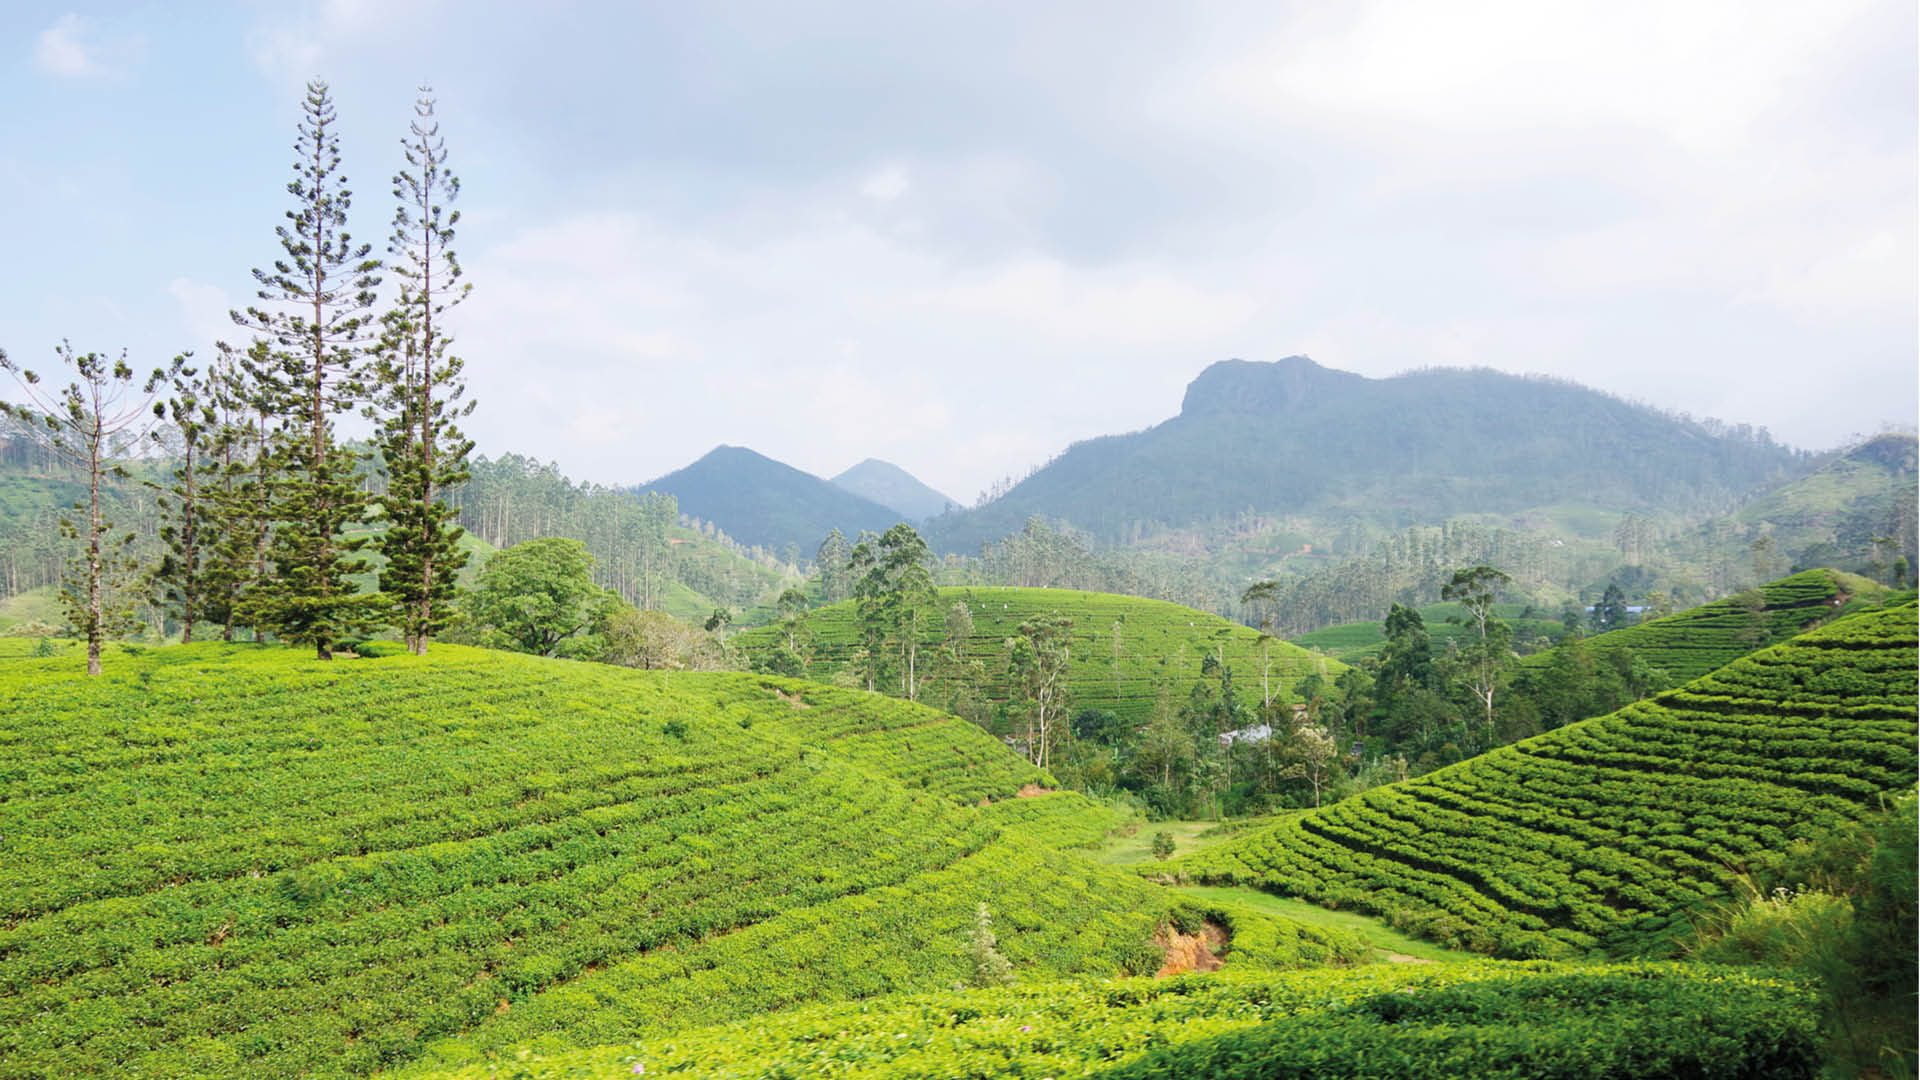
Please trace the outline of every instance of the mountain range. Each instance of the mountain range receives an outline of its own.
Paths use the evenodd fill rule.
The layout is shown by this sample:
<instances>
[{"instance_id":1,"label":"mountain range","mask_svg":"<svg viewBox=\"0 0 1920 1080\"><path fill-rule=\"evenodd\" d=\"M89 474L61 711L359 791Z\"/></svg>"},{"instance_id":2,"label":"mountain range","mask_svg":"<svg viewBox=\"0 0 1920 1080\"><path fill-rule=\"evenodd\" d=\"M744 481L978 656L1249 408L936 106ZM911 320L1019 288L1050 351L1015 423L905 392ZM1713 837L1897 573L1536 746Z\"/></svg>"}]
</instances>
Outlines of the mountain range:
<instances>
[{"instance_id":1,"label":"mountain range","mask_svg":"<svg viewBox=\"0 0 1920 1080\"><path fill-rule=\"evenodd\" d=\"M836 527L851 538L863 531L880 532L910 516L843 487L743 447L721 445L690 464L642 486L638 491L668 493L677 499L680 513L711 523L737 542L779 552L791 545L804 557L810 556L824 537Z\"/></svg>"},{"instance_id":2,"label":"mountain range","mask_svg":"<svg viewBox=\"0 0 1920 1080\"><path fill-rule=\"evenodd\" d=\"M1561 380L1518 376L1482 369L1431 369L1378 379L1330 369L1300 355L1267 364L1234 360L1209 365L1188 387L1179 414L1147 430L1079 442L988 505L942 517L929 532L946 550L966 550L1013 531L1034 514L1063 521L1105 540L1124 542L1162 529L1192 526L1249 512L1341 521L1354 518L1384 528L1438 522L1463 513L1507 513L1568 503L1617 512L1728 510L1739 497L1804 471L1809 459L1752 429L1692 420Z\"/></svg>"},{"instance_id":3,"label":"mountain range","mask_svg":"<svg viewBox=\"0 0 1920 1080\"><path fill-rule=\"evenodd\" d=\"M1202 528L1249 513L1316 522L1327 528L1356 522L1382 531L1474 514L1513 514L1542 509L1703 517L1726 513L1761 492L1807 476L1818 463L1812 455L1777 444L1760 429L1692 419L1561 380L1474 369L1427 369L1379 379L1326 368L1301 355L1273 362L1223 361L1209 366L1189 384L1178 414L1146 430L1077 442L991 503L964 509L893 464L870 458L828 481L739 447L722 447L645 487L676 495L684 512L712 522L737 540L774 549L792 544L809 553L833 527L848 535L913 520L940 551L969 552L1016 531L1036 515L1122 545L1172 529Z\"/></svg>"}]
</instances>

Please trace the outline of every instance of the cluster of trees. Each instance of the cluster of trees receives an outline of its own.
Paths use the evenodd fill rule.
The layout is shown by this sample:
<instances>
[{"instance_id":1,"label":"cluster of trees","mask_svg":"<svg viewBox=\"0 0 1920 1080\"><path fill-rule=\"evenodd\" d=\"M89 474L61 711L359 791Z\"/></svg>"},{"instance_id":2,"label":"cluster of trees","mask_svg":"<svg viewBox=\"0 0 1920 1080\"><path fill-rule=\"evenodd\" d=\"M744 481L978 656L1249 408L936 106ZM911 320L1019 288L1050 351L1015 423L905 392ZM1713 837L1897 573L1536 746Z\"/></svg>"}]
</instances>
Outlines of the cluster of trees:
<instances>
[{"instance_id":1,"label":"cluster of trees","mask_svg":"<svg viewBox=\"0 0 1920 1080\"><path fill-rule=\"evenodd\" d=\"M446 326L448 314L469 292L453 247L459 181L449 169L430 92L423 91L405 141L405 165L392 177L395 206L385 260L349 232L350 191L341 168L337 118L327 85L313 82L303 102L286 222L275 229L282 252L268 267L254 270L258 302L231 316L252 338L243 348L220 343L211 362L197 368L186 354L143 377L127 361L61 347L57 354L73 378L63 391L46 391L38 374L1 357L27 399L7 410L51 452L80 467L88 497L63 519L83 550L62 590L70 623L87 638L89 673L99 673L101 647L149 590L171 611L186 642L203 626L310 646L325 660L337 646L384 625L397 626L410 649L420 653L451 617L455 577L466 557L444 492L464 480L471 445L457 425L472 409ZM163 427L171 441L169 466L159 480L161 558L151 567L127 556L130 534L117 533L104 510L103 487L127 475L123 460ZM368 499L363 453L338 439L335 420L352 413L371 418L386 489L376 502ZM383 556L375 590L361 589L369 548ZM383 271L394 279L388 302L378 301Z\"/></svg>"},{"instance_id":2,"label":"cluster of trees","mask_svg":"<svg viewBox=\"0 0 1920 1080\"><path fill-rule=\"evenodd\" d=\"M792 572L787 560L765 551L735 544L714 530L685 521L674 496L570 481L556 466L514 453L492 458L478 456L471 462L468 479L447 494L462 527L500 549L534 538L565 536L581 540L594 556L596 582L643 610L659 610L678 586L732 609L745 609L776 594Z\"/></svg>"},{"instance_id":3,"label":"cluster of trees","mask_svg":"<svg viewBox=\"0 0 1920 1080\"><path fill-rule=\"evenodd\" d=\"M737 659L711 627L702 630L662 612L638 608L616 592L595 584L595 558L583 542L571 538L545 537L521 542L491 556L460 605L459 620L447 636L452 640L544 656L596 661L646 669L725 670L739 667Z\"/></svg>"}]
</instances>

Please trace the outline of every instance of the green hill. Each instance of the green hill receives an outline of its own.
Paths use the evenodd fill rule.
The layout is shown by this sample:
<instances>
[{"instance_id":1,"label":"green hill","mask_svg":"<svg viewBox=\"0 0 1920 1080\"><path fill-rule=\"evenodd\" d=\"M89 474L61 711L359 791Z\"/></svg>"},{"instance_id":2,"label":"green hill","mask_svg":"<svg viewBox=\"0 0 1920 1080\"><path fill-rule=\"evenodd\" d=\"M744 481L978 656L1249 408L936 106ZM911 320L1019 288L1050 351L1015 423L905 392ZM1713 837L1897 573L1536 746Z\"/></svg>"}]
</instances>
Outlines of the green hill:
<instances>
[{"instance_id":1,"label":"green hill","mask_svg":"<svg viewBox=\"0 0 1920 1080\"><path fill-rule=\"evenodd\" d=\"M1372 620L1330 626L1291 638L1294 644L1319 651L1346 663L1353 663L1379 652L1385 645L1384 620ZM1448 642L1473 633L1465 623L1447 621L1465 618L1465 607L1455 602L1442 602L1418 608L1434 646L1443 650ZM1560 620L1527 615L1533 609L1524 603L1495 604L1496 616L1509 623L1520 638L1557 637L1563 630Z\"/></svg>"},{"instance_id":2,"label":"green hill","mask_svg":"<svg viewBox=\"0 0 1920 1080\"><path fill-rule=\"evenodd\" d=\"M1036 616L1059 614L1072 619L1074 626L1069 661L1069 690L1073 709L1105 709L1127 721L1146 723L1163 686L1179 701L1201 676L1204 657L1223 650L1245 703L1259 705L1265 668L1276 696L1290 693L1295 682L1313 673L1332 678L1345 666L1280 640L1262 639L1259 632L1221 617L1165 601L1073 590L1002 587L951 587L938 590L941 611L965 602L974 622L964 655L983 664L991 700L1004 701L1005 641L1016 634L1021 623ZM811 639L810 678L829 679L845 669L860 640L854 603L844 602L813 611L806 617ZM732 639L750 655L766 652L785 639L779 627L759 627ZM927 632L925 645L937 646L945 632L936 622Z\"/></svg>"},{"instance_id":3,"label":"green hill","mask_svg":"<svg viewBox=\"0 0 1920 1080\"><path fill-rule=\"evenodd\" d=\"M712 523L736 541L777 552L791 546L808 555L836 527L851 538L863 530L881 532L902 520L902 513L822 479L742 447L720 446L688 465L639 487L640 492L673 495L681 513Z\"/></svg>"},{"instance_id":4,"label":"green hill","mask_svg":"<svg viewBox=\"0 0 1920 1080\"><path fill-rule=\"evenodd\" d=\"M1760 648L1784 641L1857 606L1876 604L1888 594L1888 589L1859 576L1818 568L1798 573L1722 600L1585 639L1584 646L1597 654L1629 649L1636 659L1666 672L1676 683L1702 676ZM1527 667L1548 667L1553 661L1553 649L1523 658Z\"/></svg>"},{"instance_id":5,"label":"green hill","mask_svg":"<svg viewBox=\"0 0 1920 1080\"><path fill-rule=\"evenodd\" d=\"M1521 377L1488 370L1421 370L1378 380L1331 369L1299 355L1268 364L1232 360L1211 365L1189 384L1178 415L1147 430L1078 443L986 506L946 515L928 526L929 540L945 551L967 551L1018 530L1031 515L1064 521L1108 541L1129 541L1159 530L1225 520L1251 512L1333 523L1355 521L1386 528L1443 521L1460 515L1511 514L1552 506L1562 516L1580 510L1697 513L1727 508L1750 492L1807 471L1806 458L1750 430L1696 422L1560 380Z\"/></svg>"},{"instance_id":6,"label":"green hill","mask_svg":"<svg viewBox=\"0 0 1920 1080\"><path fill-rule=\"evenodd\" d=\"M1197 881L1242 884L1387 916L1404 929L1484 952L1526 956L1563 954L1600 948L1616 952L1656 951L1687 924L1686 912L1705 899L1725 895L1743 865L1865 812L1882 794L1914 785L1916 619L1913 602L1860 613L1735 661L1676 690L1600 718L1579 722L1416 779L1381 787L1177 861L1171 869Z\"/></svg>"},{"instance_id":7,"label":"green hill","mask_svg":"<svg viewBox=\"0 0 1920 1080\"><path fill-rule=\"evenodd\" d=\"M1842 453L1813 472L1764 493L1740 507L1733 519L1744 526L1765 526L1781 552L1798 554L1811 545L1826 544L1857 554L1862 542L1871 543L1871 533L1892 532L1885 525L1899 513L1911 520L1914 486L1920 471L1920 449L1913 435L1890 433L1874 437Z\"/></svg>"},{"instance_id":8,"label":"green hill","mask_svg":"<svg viewBox=\"0 0 1920 1080\"><path fill-rule=\"evenodd\" d=\"M510 1075L528 1080L684 1075L741 1080L766 1077L1032 1077L1183 1080L1510 1078L1572 1077L1812 1077L1820 1064L1815 1005L1806 988L1764 974L1691 965L1562 966L1482 963L1447 965L1385 965L1341 971L1223 973L1150 982L1057 984L903 997L796 1011L790 1015L582 1051L518 1057ZM445 1080L488 1080L506 1074L482 1065L434 1074Z\"/></svg>"},{"instance_id":9,"label":"green hill","mask_svg":"<svg viewBox=\"0 0 1920 1080\"><path fill-rule=\"evenodd\" d=\"M1153 935L1186 902L1137 878L1058 851L1099 828L1097 803L1030 800L1052 824L1034 832L998 802L1049 780L971 725L904 702L802 682L735 674L656 674L438 645L431 655L315 662L294 651L245 646L112 647L104 678L79 679L73 650L33 659L29 640L0 642L0 1077L357 1075L434 1053L451 1062L537 1039L584 1046L806 1003L950 986L970 972L966 940L977 902L990 903L1006 954L1023 977L1110 976L1159 966ZM1342 951L1333 936L1299 931L1295 962Z\"/></svg>"}]
</instances>

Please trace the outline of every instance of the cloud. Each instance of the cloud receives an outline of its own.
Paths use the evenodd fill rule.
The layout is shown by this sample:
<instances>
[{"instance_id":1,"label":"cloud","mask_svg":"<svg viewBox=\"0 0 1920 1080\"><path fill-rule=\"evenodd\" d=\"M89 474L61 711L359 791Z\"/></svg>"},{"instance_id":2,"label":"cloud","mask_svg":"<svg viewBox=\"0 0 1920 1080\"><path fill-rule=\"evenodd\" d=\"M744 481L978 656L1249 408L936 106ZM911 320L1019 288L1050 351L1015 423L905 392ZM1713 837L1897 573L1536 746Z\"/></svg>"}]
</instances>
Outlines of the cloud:
<instances>
[{"instance_id":1,"label":"cloud","mask_svg":"<svg viewBox=\"0 0 1920 1080\"><path fill-rule=\"evenodd\" d=\"M144 50L143 40L136 35L106 36L99 33L93 21L72 13L65 13L35 39L34 60L36 67L44 73L63 79L80 80L96 79L121 75L139 59Z\"/></svg>"},{"instance_id":2,"label":"cloud","mask_svg":"<svg viewBox=\"0 0 1920 1080\"><path fill-rule=\"evenodd\" d=\"M905 167L897 164L891 164L874 171L860 184L860 192L868 198L881 202L891 202L906 194L911 187L911 179Z\"/></svg>"}]
</instances>

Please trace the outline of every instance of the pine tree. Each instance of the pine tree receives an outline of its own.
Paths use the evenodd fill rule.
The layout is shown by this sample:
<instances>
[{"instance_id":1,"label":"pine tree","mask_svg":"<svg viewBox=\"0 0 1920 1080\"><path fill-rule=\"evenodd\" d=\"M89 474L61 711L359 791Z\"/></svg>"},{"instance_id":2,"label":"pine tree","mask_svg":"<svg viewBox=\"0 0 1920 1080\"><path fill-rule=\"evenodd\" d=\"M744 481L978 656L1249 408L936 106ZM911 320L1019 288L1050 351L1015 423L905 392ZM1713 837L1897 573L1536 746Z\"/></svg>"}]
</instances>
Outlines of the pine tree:
<instances>
[{"instance_id":1,"label":"pine tree","mask_svg":"<svg viewBox=\"0 0 1920 1080\"><path fill-rule=\"evenodd\" d=\"M219 436L212 371L204 376L184 367L174 381L174 395L162 405L179 439L178 460L158 501L163 520L159 534L165 550L155 576L161 604L173 609L180 621L182 643L192 642L195 625L203 618L225 619L225 614L209 590L209 541L214 539L209 524L212 506L205 489L217 475L216 463L209 459L210 444Z\"/></svg>"},{"instance_id":2,"label":"pine tree","mask_svg":"<svg viewBox=\"0 0 1920 1080\"><path fill-rule=\"evenodd\" d=\"M267 576L267 545L271 536L275 463L270 452L273 416L264 388L249 373L270 363L270 351L265 341L256 341L248 358L237 357L229 345L221 343L207 374L218 426L209 453L214 478L204 494L208 505L207 588L210 608L221 612L223 640L232 641L253 588Z\"/></svg>"},{"instance_id":3,"label":"pine tree","mask_svg":"<svg viewBox=\"0 0 1920 1080\"><path fill-rule=\"evenodd\" d=\"M325 82L309 82L296 144L295 178L287 187L296 204L276 231L284 254L270 269L253 271L265 306L233 314L268 347L250 354L249 372L258 382L279 423L273 434L272 532L265 552L273 568L243 596L242 613L250 623L291 643L312 644L319 659L331 659L333 644L377 625L386 603L382 597L357 594L351 577L369 569L359 554L367 538L343 536L346 527L363 522L367 503L359 482L358 457L334 440L333 417L360 407L366 395L359 368L372 339L371 312L379 265L368 244L355 244L346 229L351 193L342 174L335 111Z\"/></svg>"},{"instance_id":4,"label":"pine tree","mask_svg":"<svg viewBox=\"0 0 1920 1080\"><path fill-rule=\"evenodd\" d=\"M157 369L140 385L124 353L113 361L97 353L77 354L65 341L56 351L62 363L74 372L75 381L56 393L42 388L37 373L19 367L0 350L0 369L14 376L27 398L27 404L0 403L0 411L19 420L50 453L86 471L88 479L88 499L61 518L62 535L83 544L84 559L68 560L60 594L70 623L87 639L87 671L90 676L100 675L103 642L129 625L133 604L141 587L141 569L130 549L134 535L108 536L114 524L106 518L103 503L104 485L127 474L112 458L148 436L159 417L156 405L161 386L184 369L185 357L176 358L169 369Z\"/></svg>"},{"instance_id":5,"label":"pine tree","mask_svg":"<svg viewBox=\"0 0 1920 1080\"><path fill-rule=\"evenodd\" d=\"M391 271L399 282L398 299L384 319L384 332L374 357L380 446L390 481L379 511L387 527L378 544L388 563L380 575L381 590L392 598L408 649L424 655L430 639L450 620L457 571L467 562L455 510L444 501L445 491L469 479L468 458L473 446L456 425L473 407L464 397L463 360L450 354L444 316L470 292L451 245L460 214L449 207L459 193L459 180L448 169L430 90L423 88L404 147L407 167L393 177L397 207L389 246Z\"/></svg>"}]
</instances>

